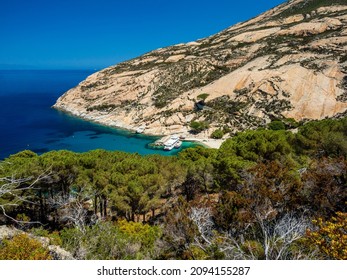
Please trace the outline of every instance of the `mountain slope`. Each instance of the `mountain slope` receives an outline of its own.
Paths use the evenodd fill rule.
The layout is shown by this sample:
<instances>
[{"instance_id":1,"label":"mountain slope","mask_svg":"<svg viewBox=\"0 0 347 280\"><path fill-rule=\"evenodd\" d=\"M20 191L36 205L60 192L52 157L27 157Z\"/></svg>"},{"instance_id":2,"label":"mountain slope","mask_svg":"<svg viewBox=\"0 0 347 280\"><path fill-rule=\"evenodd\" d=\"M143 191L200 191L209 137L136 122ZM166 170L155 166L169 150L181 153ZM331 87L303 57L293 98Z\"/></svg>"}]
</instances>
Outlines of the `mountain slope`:
<instances>
[{"instance_id":1,"label":"mountain slope","mask_svg":"<svg viewBox=\"0 0 347 280\"><path fill-rule=\"evenodd\" d=\"M347 109L347 6L346 0L293 0L281 5L249 21L235 25L217 34L197 41L156 50L134 59L105 69L92 75L58 99L54 107L80 117L107 125L135 129L141 126L146 126L145 133L153 134L186 133L190 130L189 123L194 120L208 122L210 128L201 133L199 137L206 137L218 127L227 126L234 132L266 125L270 120L278 118L293 118L297 120L318 119L344 114Z\"/></svg>"}]
</instances>

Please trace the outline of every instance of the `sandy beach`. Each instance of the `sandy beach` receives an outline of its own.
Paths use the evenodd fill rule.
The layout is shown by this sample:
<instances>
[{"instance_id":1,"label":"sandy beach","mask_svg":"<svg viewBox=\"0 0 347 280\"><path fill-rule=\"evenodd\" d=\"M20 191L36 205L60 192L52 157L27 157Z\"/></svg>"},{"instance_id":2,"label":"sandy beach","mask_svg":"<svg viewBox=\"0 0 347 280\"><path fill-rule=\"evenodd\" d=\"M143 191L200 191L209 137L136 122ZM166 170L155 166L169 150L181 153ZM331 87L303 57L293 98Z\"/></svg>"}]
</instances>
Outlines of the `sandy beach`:
<instances>
[{"instance_id":1,"label":"sandy beach","mask_svg":"<svg viewBox=\"0 0 347 280\"><path fill-rule=\"evenodd\" d=\"M222 144L226 139L208 139L192 138L188 137L184 140L186 141L197 142L209 148L219 149Z\"/></svg>"}]
</instances>

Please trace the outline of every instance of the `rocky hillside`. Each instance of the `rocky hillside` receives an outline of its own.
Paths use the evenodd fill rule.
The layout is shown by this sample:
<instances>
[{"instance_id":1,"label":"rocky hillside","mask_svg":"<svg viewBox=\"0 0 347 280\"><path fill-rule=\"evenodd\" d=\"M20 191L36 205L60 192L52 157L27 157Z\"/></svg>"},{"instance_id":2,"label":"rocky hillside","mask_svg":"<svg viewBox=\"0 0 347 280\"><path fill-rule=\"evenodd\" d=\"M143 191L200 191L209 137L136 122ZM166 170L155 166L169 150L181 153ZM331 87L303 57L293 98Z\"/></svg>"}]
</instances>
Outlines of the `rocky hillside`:
<instances>
[{"instance_id":1,"label":"rocky hillside","mask_svg":"<svg viewBox=\"0 0 347 280\"><path fill-rule=\"evenodd\" d=\"M298 121L309 119L321 119L345 114L347 106L347 0L291 0L249 21L237 24L210 37L185 44L180 44L156 50L139 57L102 70L92 75L58 99L54 107L80 117L107 125L135 129L141 126L146 126L145 133L159 135L173 133L187 133L190 129L189 125L193 120L207 123L209 127L198 136L207 138L217 127L229 127L232 132L262 126L274 119L293 118Z\"/></svg>"}]
</instances>

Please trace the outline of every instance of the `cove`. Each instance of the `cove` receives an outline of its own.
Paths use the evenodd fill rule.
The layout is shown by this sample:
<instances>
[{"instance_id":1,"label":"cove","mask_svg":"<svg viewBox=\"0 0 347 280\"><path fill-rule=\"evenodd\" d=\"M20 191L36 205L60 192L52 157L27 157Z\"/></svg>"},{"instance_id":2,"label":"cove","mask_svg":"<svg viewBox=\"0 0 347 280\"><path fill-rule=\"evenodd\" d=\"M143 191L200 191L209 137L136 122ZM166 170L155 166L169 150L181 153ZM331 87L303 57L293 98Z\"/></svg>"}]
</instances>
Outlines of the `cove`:
<instances>
[{"instance_id":1,"label":"cove","mask_svg":"<svg viewBox=\"0 0 347 280\"><path fill-rule=\"evenodd\" d=\"M159 138L135 134L129 131L107 127L77 118L51 108L59 96L83 80L94 72L87 70L0 70L0 159L4 159L10 155L28 149L40 154L50 151L63 149L78 152L84 152L95 149L116 150L145 155L151 154L174 155L183 149L197 145L191 142L184 142L181 148L170 151L157 150L150 148L149 144Z\"/></svg>"}]
</instances>

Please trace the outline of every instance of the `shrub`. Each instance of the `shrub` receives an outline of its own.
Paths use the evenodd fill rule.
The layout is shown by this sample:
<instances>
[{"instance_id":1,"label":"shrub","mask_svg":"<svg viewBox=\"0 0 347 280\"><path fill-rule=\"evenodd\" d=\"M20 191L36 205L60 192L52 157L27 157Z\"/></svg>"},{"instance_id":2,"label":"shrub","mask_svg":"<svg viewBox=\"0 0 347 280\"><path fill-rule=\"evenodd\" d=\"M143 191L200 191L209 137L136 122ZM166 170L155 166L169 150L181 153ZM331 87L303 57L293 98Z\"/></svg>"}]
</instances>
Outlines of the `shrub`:
<instances>
[{"instance_id":1,"label":"shrub","mask_svg":"<svg viewBox=\"0 0 347 280\"><path fill-rule=\"evenodd\" d=\"M156 242L161 238L161 229L157 226L151 226L147 224L138 223L122 220L116 223L108 222L100 222L93 226L88 228L85 234L75 228L71 229L65 229L61 232L61 236L63 243L63 247L74 255L77 259L100 260L125 259L152 259L156 257Z\"/></svg>"},{"instance_id":2,"label":"shrub","mask_svg":"<svg viewBox=\"0 0 347 280\"><path fill-rule=\"evenodd\" d=\"M198 133L208 128L209 126L207 122L203 121L203 122L194 121L190 123L190 126L193 132Z\"/></svg>"},{"instance_id":3,"label":"shrub","mask_svg":"<svg viewBox=\"0 0 347 280\"><path fill-rule=\"evenodd\" d=\"M29 232L35 236L49 238L49 241L50 245L55 245L60 246L62 245L62 241L60 235L58 231L54 231L50 233L50 232L42 227L37 227L39 228L32 228Z\"/></svg>"},{"instance_id":4,"label":"shrub","mask_svg":"<svg viewBox=\"0 0 347 280\"><path fill-rule=\"evenodd\" d=\"M44 248L42 244L38 241L29 237L27 234L20 234L15 236L10 240L6 239L2 241L2 245L0 245L0 260L51 260L48 249Z\"/></svg>"},{"instance_id":5,"label":"shrub","mask_svg":"<svg viewBox=\"0 0 347 280\"><path fill-rule=\"evenodd\" d=\"M224 131L220 129L216 129L211 135L212 138L217 139L221 139L224 135Z\"/></svg>"},{"instance_id":6,"label":"shrub","mask_svg":"<svg viewBox=\"0 0 347 280\"><path fill-rule=\"evenodd\" d=\"M198 94L197 99L204 101L206 100L209 95L210 94L204 93L199 95Z\"/></svg>"},{"instance_id":7,"label":"shrub","mask_svg":"<svg viewBox=\"0 0 347 280\"><path fill-rule=\"evenodd\" d=\"M137 243L141 245L141 249L142 253L146 253L154 250L155 243L157 239L161 237L161 231L159 227L135 222L128 222L125 220L120 220L117 224L121 232L128 241L130 243Z\"/></svg>"},{"instance_id":8,"label":"shrub","mask_svg":"<svg viewBox=\"0 0 347 280\"><path fill-rule=\"evenodd\" d=\"M292 128L296 128L299 127L300 124L293 118L286 118L284 121L286 127L292 129Z\"/></svg>"},{"instance_id":9,"label":"shrub","mask_svg":"<svg viewBox=\"0 0 347 280\"><path fill-rule=\"evenodd\" d=\"M268 126L269 129L272 130L285 130L285 126L283 122L281 121L272 121Z\"/></svg>"},{"instance_id":10,"label":"shrub","mask_svg":"<svg viewBox=\"0 0 347 280\"><path fill-rule=\"evenodd\" d=\"M315 225L319 228L317 231L308 231L308 236L311 242L318 247L324 258L339 260L347 260L347 213L337 212L336 216L327 221L323 221L323 219L319 218L313 221Z\"/></svg>"},{"instance_id":11,"label":"shrub","mask_svg":"<svg viewBox=\"0 0 347 280\"><path fill-rule=\"evenodd\" d=\"M231 130L228 126L224 126L223 129L223 133L226 134L231 132Z\"/></svg>"}]
</instances>

